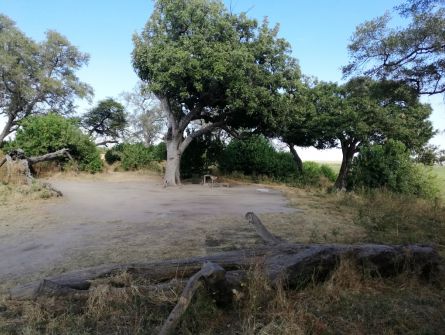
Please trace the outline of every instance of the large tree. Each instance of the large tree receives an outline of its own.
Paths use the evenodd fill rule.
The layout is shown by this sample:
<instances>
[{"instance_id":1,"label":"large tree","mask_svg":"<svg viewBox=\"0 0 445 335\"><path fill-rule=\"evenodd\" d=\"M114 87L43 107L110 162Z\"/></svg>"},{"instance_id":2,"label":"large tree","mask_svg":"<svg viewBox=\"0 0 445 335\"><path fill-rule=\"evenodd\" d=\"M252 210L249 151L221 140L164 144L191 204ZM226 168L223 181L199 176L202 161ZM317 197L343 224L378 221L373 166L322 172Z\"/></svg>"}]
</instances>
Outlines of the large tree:
<instances>
[{"instance_id":1,"label":"large tree","mask_svg":"<svg viewBox=\"0 0 445 335\"><path fill-rule=\"evenodd\" d=\"M89 135L100 139L100 142L97 142L96 145L106 145L110 143L118 143L119 139L123 137L127 124L127 120L124 106L120 103L111 98L107 98L98 102L96 106L83 115L82 120L82 126L88 131Z\"/></svg>"},{"instance_id":2,"label":"large tree","mask_svg":"<svg viewBox=\"0 0 445 335\"><path fill-rule=\"evenodd\" d=\"M344 189L347 185L347 178L350 171L352 160L355 154L359 153L361 147L365 144L383 143L389 139L394 139L403 142L408 149L414 150L423 146L433 136L434 132L431 123L428 119L431 113L430 105L420 103L417 92L411 87L400 82L388 81L377 81L362 77L352 79L340 87L335 84L320 84L318 88L321 98L316 105L319 121L326 133L337 139L341 147L343 156L340 171L335 184L336 189Z\"/></svg>"},{"instance_id":3,"label":"large tree","mask_svg":"<svg viewBox=\"0 0 445 335\"><path fill-rule=\"evenodd\" d=\"M394 28L391 24L391 17L388 13L375 19L365 22L357 27L348 48L351 56L351 62L343 70L346 76L362 74L384 79L402 80L413 87L419 94L436 94L445 92L445 0L409 0L395 10L409 23L405 26Z\"/></svg>"},{"instance_id":4,"label":"large tree","mask_svg":"<svg viewBox=\"0 0 445 335\"><path fill-rule=\"evenodd\" d=\"M66 38L54 31L48 31L43 42L37 43L23 34L8 17L0 14L0 116L6 117L5 124L0 134L0 146L2 145L6 137L18 129L20 121L30 115L51 111L66 114L72 112L74 108L73 102L76 97L86 97L92 94L92 90L87 84L83 83L76 77L75 72L88 62L88 55L78 51L76 47L72 46Z\"/></svg>"},{"instance_id":5,"label":"large tree","mask_svg":"<svg viewBox=\"0 0 445 335\"><path fill-rule=\"evenodd\" d=\"M165 182L170 185L180 184L180 162L182 154L193 139L217 128L233 129L240 127L256 127L258 117L266 117L275 106L276 98L288 83L299 78L299 70L296 61L289 56L290 52L289 44L284 40L277 37L278 28L270 29L266 21L259 27L256 21L248 18L244 14L236 15L228 12L219 0L157 0L153 12L142 33L134 36L133 64L137 73L159 100L168 120L168 130L166 135L167 155Z\"/></svg>"},{"instance_id":6,"label":"large tree","mask_svg":"<svg viewBox=\"0 0 445 335\"><path fill-rule=\"evenodd\" d=\"M126 141L133 142L141 142L147 145L153 145L161 136L166 124L166 119L159 102L156 98L147 88L143 83L138 83L132 91L128 92L123 92L121 95L126 107L128 118L128 130L126 134Z\"/></svg>"}]
</instances>

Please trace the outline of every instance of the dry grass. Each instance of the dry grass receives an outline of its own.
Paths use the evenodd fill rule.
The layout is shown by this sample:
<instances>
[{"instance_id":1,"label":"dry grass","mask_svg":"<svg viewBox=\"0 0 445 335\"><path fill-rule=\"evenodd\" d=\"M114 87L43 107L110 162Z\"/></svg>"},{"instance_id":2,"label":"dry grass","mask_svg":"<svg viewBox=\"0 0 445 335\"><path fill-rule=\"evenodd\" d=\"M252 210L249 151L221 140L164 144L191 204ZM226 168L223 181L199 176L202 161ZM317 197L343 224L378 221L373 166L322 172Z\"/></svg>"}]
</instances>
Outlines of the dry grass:
<instances>
[{"instance_id":1,"label":"dry grass","mask_svg":"<svg viewBox=\"0 0 445 335\"><path fill-rule=\"evenodd\" d=\"M228 306L218 306L205 290L198 292L189 309L182 319L176 334L240 334L247 335L260 334L264 335L295 334L440 334L445 326L445 298L443 281L439 280L439 284L426 283L407 273L391 279L369 278L348 259L343 259L327 281L321 284L312 283L301 289L289 289L283 284L271 284L265 275L261 261L251 267L243 286L245 291L236 295L239 299ZM0 333L9 335L24 334L152 334L157 332L178 298L184 282L177 279L161 288L154 289L150 282L126 273L94 281L89 293L63 298L40 298L35 301L0 301Z\"/></svg>"},{"instance_id":2,"label":"dry grass","mask_svg":"<svg viewBox=\"0 0 445 335\"><path fill-rule=\"evenodd\" d=\"M42 183L38 181L34 181L32 185L5 185L0 183L0 206L4 205L13 204L18 204L34 200L39 200L52 198L59 196L56 192L48 188Z\"/></svg>"}]
</instances>

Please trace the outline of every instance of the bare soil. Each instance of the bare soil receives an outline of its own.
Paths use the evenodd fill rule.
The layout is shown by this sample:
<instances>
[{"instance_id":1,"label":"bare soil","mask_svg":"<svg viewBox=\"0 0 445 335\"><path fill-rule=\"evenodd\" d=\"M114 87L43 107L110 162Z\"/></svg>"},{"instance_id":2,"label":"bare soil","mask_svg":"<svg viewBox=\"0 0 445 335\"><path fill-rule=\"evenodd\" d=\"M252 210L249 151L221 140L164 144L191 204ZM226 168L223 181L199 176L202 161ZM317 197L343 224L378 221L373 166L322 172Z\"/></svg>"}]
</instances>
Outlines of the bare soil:
<instances>
[{"instance_id":1,"label":"bare soil","mask_svg":"<svg viewBox=\"0 0 445 335\"><path fill-rule=\"evenodd\" d=\"M131 173L108 173L95 176L53 177L47 180L64 194L63 198L0 205L0 292L14 285L46 276L84 267L113 263L136 262L160 259L203 255L225 250L249 247L261 242L243 217L247 211L255 211L272 232L287 239L301 242L335 240L341 233L342 241L354 239L360 229L352 226L350 222L335 205L330 209L326 201L310 195L302 191L285 196L283 190L272 186L240 184L229 187L213 187L189 184L176 188L163 188L160 177L145 174ZM320 201L326 203L318 209ZM336 213L342 217L336 219Z\"/></svg>"}]
</instances>

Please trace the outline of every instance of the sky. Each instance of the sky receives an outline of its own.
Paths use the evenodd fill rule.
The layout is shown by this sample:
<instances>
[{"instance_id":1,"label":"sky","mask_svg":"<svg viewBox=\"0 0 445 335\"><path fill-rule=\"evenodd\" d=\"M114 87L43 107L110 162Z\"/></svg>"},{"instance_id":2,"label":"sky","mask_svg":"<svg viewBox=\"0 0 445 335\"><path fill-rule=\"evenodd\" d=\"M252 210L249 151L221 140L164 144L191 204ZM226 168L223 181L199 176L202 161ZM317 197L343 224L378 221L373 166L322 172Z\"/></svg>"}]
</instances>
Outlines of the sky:
<instances>
[{"instance_id":1,"label":"sky","mask_svg":"<svg viewBox=\"0 0 445 335\"><path fill-rule=\"evenodd\" d=\"M131 53L133 49L132 35L142 30L152 11L153 2L149 0L0 0L0 12L15 21L19 29L27 35L37 41L44 40L46 30L55 30L67 37L69 41L83 52L90 54L89 64L78 72L79 78L93 87L95 94L92 104L107 97L117 98L122 91L132 91L138 80L131 63ZM248 16L261 20L267 16L271 25L280 24L280 36L288 40L292 46L293 54L299 61L303 73L325 81L342 82L341 66L348 64L348 55L347 46L356 26L365 21L383 14L403 1L400 0L292 0L224 0L225 5L233 12L247 12ZM303 160L335 161L341 159L341 150L331 150L299 149ZM434 109L432 121L435 128L445 129L445 109L442 96L423 97L425 102L431 103ZM445 149L445 133L434 138L431 142ZM93 106L85 102L79 102L78 113L82 113Z\"/></svg>"}]
</instances>

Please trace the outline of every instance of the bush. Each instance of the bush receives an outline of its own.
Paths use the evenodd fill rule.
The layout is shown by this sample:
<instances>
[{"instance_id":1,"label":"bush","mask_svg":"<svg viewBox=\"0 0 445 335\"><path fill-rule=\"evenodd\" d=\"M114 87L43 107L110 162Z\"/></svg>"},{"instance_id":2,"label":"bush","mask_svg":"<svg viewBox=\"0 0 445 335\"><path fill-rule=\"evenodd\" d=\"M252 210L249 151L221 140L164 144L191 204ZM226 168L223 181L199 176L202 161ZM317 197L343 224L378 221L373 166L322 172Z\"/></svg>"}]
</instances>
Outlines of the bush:
<instances>
[{"instance_id":1,"label":"bush","mask_svg":"<svg viewBox=\"0 0 445 335\"><path fill-rule=\"evenodd\" d=\"M111 165L117 161L121 161L121 165L124 170L135 170L154 167L157 171L159 168L152 162L157 161L166 160L166 148L164 142L154 146L146 146L142 143L121 143L108 150L105 154L105 159L107 163Z\"/></svg>"},{"instance_id":2,"label":"bush","mask_svg":"<svg viewBox=\"0 0 445 335\"><path fill-rule=\"evenodd\" d=\"M105 161L109 164L111 165L116 162L121 160L121 156L117 151L113 149L110 149L106 151L105 156Z\"/></svg>"},{"instance_id":3,"label":"bush","mask_svg":"<svg viewBox=\"0 0 445 335\"><path fill-rule=\"evenodd\" d=\"M374 145L363 147L359 155L354 159L350 181L353 188L362 188L369 189L384 188L392 192L396 193L413 195L425 198L432 198L438 195L438 191L433 184L433 177L428 174L425 170L415 165L408 152L404 144L398 141L390 140L382 145Z\"/></svg>"},{"instance_id":4,"label":"bush","mask_svg":"<svg viewBox=\"0 0 445 335\"><path fill-rule=\"evenodd\" d=\"M153 151L153 147L147 147L141 143L134 144L126 144L122 145L121 162L122 166L124 170L135 170L140 169L147 168L154 159ZM118 149L120 150L120 146Z\"/></svg>"},{"instance_id":5,"label":"bush","mask_svg":"<svg viewBox=\"0 0 445 335\"><path fill-rule=\"evenodd\" d=\"M160 142L160 143L154 146L153 149L153 158L158 161L162 161L167 159L167 152L166 143L164 142Z\"/></svg>"},{"instance_id":6,"label":"bush","mask_svg":"<svg viewBox=\"0 0 445 335\"><path fill-rule=\"evenodd\" d=\"M77 161L80 170L94 173L102 170L102 162L97 148L87 135L83 134L74 120L65 118L57 114L52 113L44 116L32 116L25 119L21 122L21 128L17 131L15 139L6 145L8 149L19 148L23 149L27 155L32 156L41 155L59 150L63 148L68 148L72 157ZM66 159L61 158L61 162L66 163Z\"/></svg>"},{"instance_id":7,"label":"bush","mask_svg":"<svg viewBox=\"0 0 445 335\"><path fill-rule=\"evenodd\" d=\"M315 162L309 161L305 161L307 162L303 162L303 174L300 178L300 183L307 185L319 185L322 178L324 178L331 182L334 182L336 178L336 173L332 169L332 168L325 164L320 164Z\"/></svg>"},{"instance_id":8,"label":"bush","mask_svg":"<svg viewBox=\"0 0 445 335\"><path fill-rule=\"evenodd\" d=\"M227 173L240 172L245 175L256 176L261 175L271 177L279 180L283 180L290 177L295 177L296 173L295 164L290 153L277 152L265 137L261 136L252 136L247 139L241 140L235 139L231 141L218 160L221 170Z\"/></svg>"}]
</instances>

